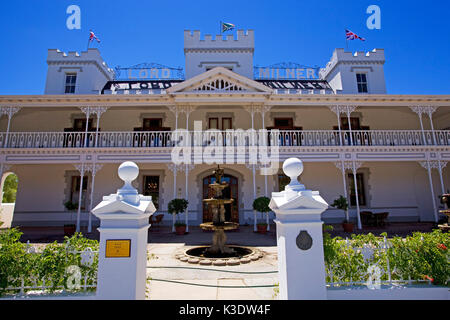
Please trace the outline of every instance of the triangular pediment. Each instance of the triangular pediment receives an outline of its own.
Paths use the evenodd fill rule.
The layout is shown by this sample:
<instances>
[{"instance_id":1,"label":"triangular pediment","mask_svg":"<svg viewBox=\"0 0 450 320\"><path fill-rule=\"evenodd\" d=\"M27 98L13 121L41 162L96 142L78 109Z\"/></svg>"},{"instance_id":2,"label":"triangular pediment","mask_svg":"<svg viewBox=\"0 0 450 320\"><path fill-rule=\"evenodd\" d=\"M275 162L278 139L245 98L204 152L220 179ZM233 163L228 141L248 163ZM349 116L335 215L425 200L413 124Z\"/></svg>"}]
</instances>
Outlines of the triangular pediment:
<instances>
[{"instance_id":1,"label":"triangular pediment","mask_svg":"<svg viewBox=\"0 0 450 320\"><path fill-rule=\"evenodd\" d=\"M240 75L222 67L217 67L208 71L187 80L167 89L168 94L185 92L200 93L206 92L209 93L247 93L251 92L268 93L272 93L272 89L253 80Z\"/></svg>"}]
</instances>

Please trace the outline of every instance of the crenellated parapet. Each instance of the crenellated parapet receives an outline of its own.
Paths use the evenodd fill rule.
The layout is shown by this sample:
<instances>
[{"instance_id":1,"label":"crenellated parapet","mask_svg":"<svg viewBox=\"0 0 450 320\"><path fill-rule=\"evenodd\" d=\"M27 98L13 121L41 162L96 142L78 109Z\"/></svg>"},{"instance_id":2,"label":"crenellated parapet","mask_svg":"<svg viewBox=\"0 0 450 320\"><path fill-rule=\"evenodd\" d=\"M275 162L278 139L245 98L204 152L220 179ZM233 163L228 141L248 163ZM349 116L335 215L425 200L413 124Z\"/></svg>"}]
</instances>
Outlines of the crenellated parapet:
<instances>
[{"instance_id":1,"label":"crenellated parapet","mask_svg":"<svg viewBox=\"0 0 450 320\"><path fill-rule=\"evenodd\" d=\"M330 60L326 65L326 67L320 70L320 76L322 79L331 72L331 71L338 63L355 64L385 64L385 58L384 49L373 49L372 51L364 52L366 51L347 52L342 48L336 48Z\"/></svg>"},{"instance_id":2,"label":"crenellated parapet","mask_svg":"<svg viewBox=\"0 0 450 320\"><path fill-rule=\"evenodd\" d=\"M330 85L336 93L349 94L361 93L376 94L386 94L386 88L383 68L385 61L385 56L384 49L374 49L368 52L363 51L351 52L346 51L342 48L336 48L330 60L326 65L319 73L320 79L327 80ZM365 84L366 91L361 92L358 86L357 74L363 74L364 78L359 78L361 82Z\"/></svg>"},{"instance_id":3,"label":"crenellated parapet","mask_svg":"<svg viewBox=\"0 0 450 320\"><path fill-rule=\"evenodd\" d=\"M220 35L213 36L206 33L202 39L201 31L195 30L196 31L184 30L184 44L185 62L186 68L185 72L186 80L216 67L223 67L251 79L253 75L254 34L254 30L237 30L236 35L228 35L224 36Z\"/></svg>"},{"instance_id":4,"label":"crenellated parapet","mask_svg":"<svg viewBox=\"0 0 450 320\"><path fill-rule=\"evenodd\" d=\"M189 31L191 30L184 30L184 47L185 51L195 49L207 49L211 50L218 49L250 49L253 53L254 47L254 30L248 30L246 31L242 30L237 30L236 38L232 35L228 35L224 36L220 35L213 36L210 34L205 34L203 39L202 39L200 30Z\"/></svg>"},{"instance_id":5,"label":"crenellated parapet","mask_svg":"<svg viewBox=\"0 0 450 320\"><path fill-rule=\"evenodd\" d=\"M69 92L76 94L99 94L106 82L114 79L115 73L113 69L108 66L101 56L99 50L95 48L91 48L80 53L73 51L67 53L56 49L49 49L47 59L48 68L45 94L64 94L68 92L65 87L67 75L73 75L73 80L74 92Z\"/></svg>"},{"instance_id":6,"label":"crenellated parapet","mask_svg":"<svg viewBox=\"0 0 450 320\"><path fill-rule=\"evenodd\" d=\"M48 49L47 64L50 65L68 65L91 64L95 64L101 71L105 73L105 76L113 78L115 73L113 69L108 67L108 66L101 56L99 50L95 48L90 48L86 51L79 53L75 51L63 52L57 49Z\"/></svg>"}]
</instances>

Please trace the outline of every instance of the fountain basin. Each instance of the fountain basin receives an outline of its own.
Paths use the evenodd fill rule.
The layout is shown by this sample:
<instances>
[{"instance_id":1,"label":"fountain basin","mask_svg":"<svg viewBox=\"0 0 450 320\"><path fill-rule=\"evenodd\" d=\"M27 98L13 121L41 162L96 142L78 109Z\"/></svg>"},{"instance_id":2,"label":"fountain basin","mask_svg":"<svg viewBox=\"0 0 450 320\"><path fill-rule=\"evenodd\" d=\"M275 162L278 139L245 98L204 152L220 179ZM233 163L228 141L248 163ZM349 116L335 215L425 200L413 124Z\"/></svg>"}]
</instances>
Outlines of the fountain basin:
<instances>
[{"instance_id":1,"label":"fountain basin","mask_svg":"<svg viewBox=\"0 0 450 320\"><path fill-rule=\"evenodd\" d=\"M231 266L250 263L260 259L265 255L258 249L254 248L230 245L229 248L233 250L233 254L221 254L220 256L216 256L208 254L208 250L211 246L200 246L188 249L178 251L175 256L179 261L191 264L197 264L206 266L210 265L219 266Z\"/></svg>"},{"instance_id":2,"label":"fountain basin","mask_svg":"<svg viewBox=\"0 0 450 320\"><path fill-rule=\"evenodd\" d=\"M234 230L239 228L239 224L238 223L230 222L227 221L220 224L215 224L212 222L208 222L200 224L200 228L206 231L215 231L218 229L222 229L223 231L227 231Z\"/></svg>"}]
</instances>

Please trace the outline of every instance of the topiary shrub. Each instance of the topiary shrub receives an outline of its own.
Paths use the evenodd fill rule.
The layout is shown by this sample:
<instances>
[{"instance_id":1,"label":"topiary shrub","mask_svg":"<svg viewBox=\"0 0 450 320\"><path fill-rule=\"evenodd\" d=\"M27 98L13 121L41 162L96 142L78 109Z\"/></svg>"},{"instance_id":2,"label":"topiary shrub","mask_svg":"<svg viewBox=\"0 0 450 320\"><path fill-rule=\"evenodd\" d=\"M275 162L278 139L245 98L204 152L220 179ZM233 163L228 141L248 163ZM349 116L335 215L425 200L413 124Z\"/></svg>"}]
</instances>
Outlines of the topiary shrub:
<instances>
[{"instance_id":1,"label":"topiary shrub","mask_svg":"<svg viewBox=\"0 0 450 320\"><path fill-rule=\"evenodd\" d=\"M253 205L253 209L256 211L263 213L270 212L271 210L269 207L270 200L268 197L262 196L264 197L260 197L254 200Z\"/></svg>"},{"instance_id":2,"label":"topiary shrub","mask_svg":"<svg viewBox=\"0 0 450 320\"><path fill-rule=\"evenodd\" d=\"M189 202L185 199L175 198L168 203L168 213L177 215L177 219L178 221L178 214L183 212L187 209ZM175 224L175 226L181 226L185 225L184 223L177 221Z\"/></svg>"}]
</instances>

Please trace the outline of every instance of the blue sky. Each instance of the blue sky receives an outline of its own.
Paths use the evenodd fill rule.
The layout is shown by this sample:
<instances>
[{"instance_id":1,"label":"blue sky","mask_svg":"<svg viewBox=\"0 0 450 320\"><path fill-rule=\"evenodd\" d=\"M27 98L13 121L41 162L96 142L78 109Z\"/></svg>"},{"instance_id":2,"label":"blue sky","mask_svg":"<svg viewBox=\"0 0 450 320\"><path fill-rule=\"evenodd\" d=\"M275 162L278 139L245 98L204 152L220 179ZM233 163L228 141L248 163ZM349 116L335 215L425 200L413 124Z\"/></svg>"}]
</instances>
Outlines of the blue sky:
<instances>
[{"instance_id":1,"label":"blue sky","mask_svg":"<svg viewBox=\"0 0 450 320\"><path fill-rule=\"evenodd\" d=\"M145 62L154 62L172 66L184 66L183 41L183 29L201 30L202 34L219 34L219 21L231 22L239 29L255 29L255 47L254 64L265 66L280 62L295 62L306 65L323 67L329 60L334 49L338 47L345 48L345 28L349 29L368 40L364 42L357 40L349 42L350 51L384 48L386 57L385 72L388 94L450 94L450 1L418 1L414 0L378 1L284 0L278 1L254 0L232 0L220 1L194 0L186 1L148 0L144 1L90 0L30 0L26 1L0 1L0 28L2 43L0 54L0 63L2 74L0 81L0 94L42 94L45 86L47 48L58 49L66 51L86 51L89 29L93 29L102 42L98 46L103 57L110 67L129 66ZM366 8L373 3L381 8L381 30L369 30L366 26ZM67 30L66 21L69 16L66 12L67 7L73 4L81 8L81 30Z\"/></svg>"}]
</instances>

